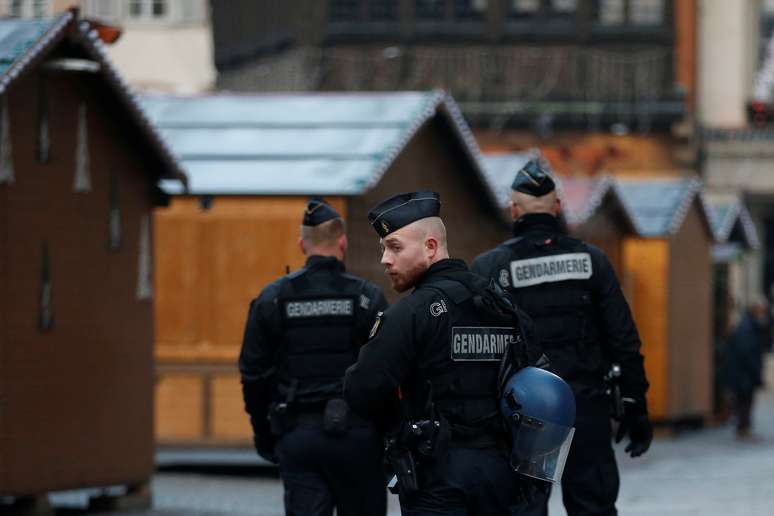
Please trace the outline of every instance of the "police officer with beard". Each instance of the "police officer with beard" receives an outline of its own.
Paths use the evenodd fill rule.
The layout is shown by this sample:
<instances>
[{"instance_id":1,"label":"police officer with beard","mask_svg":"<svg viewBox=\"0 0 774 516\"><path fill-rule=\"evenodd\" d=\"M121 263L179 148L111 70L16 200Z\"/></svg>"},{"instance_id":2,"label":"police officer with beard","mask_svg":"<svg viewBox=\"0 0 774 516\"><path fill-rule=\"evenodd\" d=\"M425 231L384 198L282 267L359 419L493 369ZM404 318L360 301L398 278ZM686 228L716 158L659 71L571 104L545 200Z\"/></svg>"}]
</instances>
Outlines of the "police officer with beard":
<instances>
[{"instance_id":1,"label":"police officer with beard","mask_svg":"<svg viewBox=\"0 0 774 516\"><path fill-rule=\"evenodd\" d=\"M347 245L344 222L338 213L322 200L310 200L304 213L299 244L307 259L304 267L268 285L250 305L239 363L245 404L254 433L254 441L258 454L272 462L278 462L285 491L285 511L288 516L331 516L335 507L339 516L383 516L386 511L385 480L382 465L382 438L371 423L350 412L341 392L345 369L354 362L377 314L388 306L383 292L374 284L345 272L343 261Z\"/></svg>"},{"instance_id":2,"label":"police officer with beard","mask_svg":"<svg viewBox=\"0 0 774 516\"><path fill-rule=\"evenodd\" d=\"M520 486L526 481L510 468L503 426L498 411L498 368L507 345L520 356L522 365L534 360L537 353L526 348L515 309L499 287L470 271L462 260L449 258L445 226L439 217L440 201L438 193L425 191L393 196L369 211L368 218L380 238L383 249L381 261L396 292L414 291L378 317L355 365L348 369L345 379L345 398L355 412L369 419L387 419L393 426L387 454L398 479L402 515L451 514L511 514L522 502Z\"/></svg>"},{"instance_id":3,"label":"police officer with beard","mask_svg":"<svg viewBox=\"0 0 774 516\"><path fill-rule=\"evenodd\" d=\"M536 335L551 364L550 369L570 384L575 395L577 408L576 431L562 481L563 502L569 516L614 515L619 485L619 477L611 440L611 401L605 392L611 387L620 393L615 410L621 418L616 443L628 433L630 441L625 450L634 458L648 451L652 438L652 428L647 414L646 393L648 387L640 351L640 340L628 306L610 263L601 250L564 234L557 219L560 207L553 180L536 161L530 161L517 173L512 185L511 213L514 220L513 238L476 258L471 267L473 271L499 282L512 296L515 302L531 316ZM620 366L616 386L607 386L603 379L613 363ZM543 501L537 500L525 514L547 514L547 495Z\"/></svg>"}]
</instances>

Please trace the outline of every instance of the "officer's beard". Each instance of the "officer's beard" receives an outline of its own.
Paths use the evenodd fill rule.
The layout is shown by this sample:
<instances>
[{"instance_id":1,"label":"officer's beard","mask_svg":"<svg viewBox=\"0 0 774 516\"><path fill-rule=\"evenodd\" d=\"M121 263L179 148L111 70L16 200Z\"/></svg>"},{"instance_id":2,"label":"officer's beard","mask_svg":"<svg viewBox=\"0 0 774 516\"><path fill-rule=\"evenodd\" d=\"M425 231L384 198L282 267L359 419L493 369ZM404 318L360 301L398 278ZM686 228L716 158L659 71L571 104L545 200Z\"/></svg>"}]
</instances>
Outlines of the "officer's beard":
<instances>
[{"instance_id":1,"label":"officer's beard","mask_svg":"<svg viewBox=\"0 0 774 516\"><path fill-rule=\"evenodd\" d=\"M412 288L427 271L428 267L425 263L418 263L402 274L393 270L391 271L387 270L386 272L390 279L392 288L398 293L402 293Z\"/></svg>"}]
</instances>

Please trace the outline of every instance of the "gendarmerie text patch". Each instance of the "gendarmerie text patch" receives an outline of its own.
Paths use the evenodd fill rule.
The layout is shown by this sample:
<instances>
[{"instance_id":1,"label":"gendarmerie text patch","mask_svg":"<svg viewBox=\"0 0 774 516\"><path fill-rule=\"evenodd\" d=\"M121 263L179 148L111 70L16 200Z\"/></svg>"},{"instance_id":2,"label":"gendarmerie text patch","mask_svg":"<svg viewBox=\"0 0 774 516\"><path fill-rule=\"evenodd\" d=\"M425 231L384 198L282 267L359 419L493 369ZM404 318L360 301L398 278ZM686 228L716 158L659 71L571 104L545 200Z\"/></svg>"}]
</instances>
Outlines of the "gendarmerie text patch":
<instances>
[{"instance_id":1,"label":"gendarmerie text patch","mask_svg":"<svg viewBox=\"0 0 774 516\"><path fill-rule=\"evenodd\" d=\"M514 341L515 329L510 327L453 327L451 337L451 358L455 361L500 361L508 344Z\"/></svg>"},{"instance_id":2,"label":"gendarmerie text patch","mask_svg":"<svg viewBox=\"0 0 774 516\"><path fill-rule=\"evenodd\" d=\"M349 298L342 298L340 299L316 299L292 301L286 302L284 308L286 318L291 319L338 316L353 316L353 300Z\"/></svg>"},{"instance_id":3,"label":"gendarmerie text patch","mask_svg":"<svg viewBox=\"0 0 774 516\"><path fill-rule=\"evenodd\" d=\"M570 280L581 280L590 278L593 272L591 258L588 253L568 253L521 260L511 261L511 277L514 288L526 287L543 283L556 282Z\"/></svg>"}]
</instances>

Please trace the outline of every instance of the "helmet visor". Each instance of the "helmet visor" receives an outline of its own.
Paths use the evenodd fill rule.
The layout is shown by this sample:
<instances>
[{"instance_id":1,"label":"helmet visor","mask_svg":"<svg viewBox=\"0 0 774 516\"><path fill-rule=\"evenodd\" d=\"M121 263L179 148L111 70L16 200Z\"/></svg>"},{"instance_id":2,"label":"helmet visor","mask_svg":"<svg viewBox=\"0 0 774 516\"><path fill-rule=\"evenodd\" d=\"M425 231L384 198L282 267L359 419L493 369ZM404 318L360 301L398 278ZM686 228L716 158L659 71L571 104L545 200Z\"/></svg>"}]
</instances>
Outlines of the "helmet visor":
<instances>
[{"instance_id":1,"label":"helmet visor","mask_svg":"<svg viewBox=\"0 0 774 516\"><path fill-rule=\"evenodd\" d=\"M538 479L555 483L560 482L570 448L575 429L571 427L567 427L537 420L529 417L524 417L521 422L512 432L512 439L513 443L510 461L511 467L517 472Z\"/></svg>"}]
</instances>

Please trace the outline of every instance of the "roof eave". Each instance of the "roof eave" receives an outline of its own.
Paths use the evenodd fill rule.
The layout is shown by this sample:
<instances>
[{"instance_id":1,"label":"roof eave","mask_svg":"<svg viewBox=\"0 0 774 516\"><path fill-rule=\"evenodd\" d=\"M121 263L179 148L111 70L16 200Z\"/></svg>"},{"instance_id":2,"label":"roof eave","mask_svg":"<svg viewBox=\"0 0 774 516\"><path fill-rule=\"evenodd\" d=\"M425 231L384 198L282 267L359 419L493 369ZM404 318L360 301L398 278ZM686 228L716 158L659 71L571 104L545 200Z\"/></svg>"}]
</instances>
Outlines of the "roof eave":
<instances>
[{"instance_id":1,"label":"roof eave","mask_svg":"<svg viewBox=\"0 0 774 516\"><path fill-rule=\"evenodd\" d=\"M100 71L104 76L133 118L137 121L139 128L166 168L165 172L159 179L177 180L182 184L186 192L188 188L188 179L178 161L161 136L152 124L131 87L118 72L108 57L97 31L91 27L90 23L82 20L78 25L78 30L74 39L79 42L92 59L100 63Z\"/></svg>"}]
</instances>

